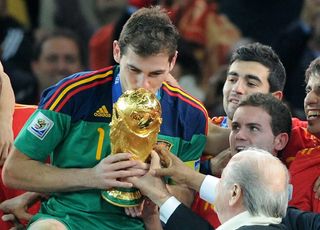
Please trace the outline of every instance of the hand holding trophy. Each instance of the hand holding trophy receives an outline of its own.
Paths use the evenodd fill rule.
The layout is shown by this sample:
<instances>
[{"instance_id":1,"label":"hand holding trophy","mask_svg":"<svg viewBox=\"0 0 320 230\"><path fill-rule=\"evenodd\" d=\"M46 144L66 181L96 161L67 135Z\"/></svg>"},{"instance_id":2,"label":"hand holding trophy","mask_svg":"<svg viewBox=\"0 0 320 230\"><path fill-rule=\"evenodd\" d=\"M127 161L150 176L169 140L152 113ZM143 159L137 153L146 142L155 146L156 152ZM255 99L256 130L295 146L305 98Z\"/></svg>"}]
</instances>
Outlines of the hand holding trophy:
<instances>
[{"instance_id":1,"label":"hand holding trophy","mask_svg":"<svg viewBox=\"0 0 320 230\"><path fill-rule=\"evenodd\" d=\"M111 148L111 154L115 154L123 152L128 152L132 154L134 160L140 160L143 162L148 158L157 140L157 136L160 130L160 126L162 121L161 114L161 106L155 95L147 90L142 88L135 90L129 90L124 93L113 106L113 111L110 134ZM138 189L134 188L127 189L123 188L113 188L102 192L102 197L107 201L117 206L126 207L138 206L142 199L142 195Z\"/></svg>"}]
</instances>

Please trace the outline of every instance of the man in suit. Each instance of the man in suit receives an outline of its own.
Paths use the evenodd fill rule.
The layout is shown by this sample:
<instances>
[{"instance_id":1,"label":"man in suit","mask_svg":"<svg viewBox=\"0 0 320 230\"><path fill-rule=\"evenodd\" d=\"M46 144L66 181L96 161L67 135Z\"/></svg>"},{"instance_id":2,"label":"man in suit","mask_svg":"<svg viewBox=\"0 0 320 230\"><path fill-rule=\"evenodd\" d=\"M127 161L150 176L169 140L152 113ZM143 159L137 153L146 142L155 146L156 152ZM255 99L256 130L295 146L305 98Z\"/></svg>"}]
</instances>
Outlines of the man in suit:
<instances>
[{"instance_id":1,"label":"man in suit","mask_svg":"<svg viewBox=\"0 0 320 230\"><path fill-rule=\"evenodd\" d=\"M280 224L281 218L285 216L287 206L288 194L288 184L289 176L286 168L279 159L274 157L269 153L265 151L256 149L251 149L242 151L234 156L230 161L224 170L221 179L213 178L216 182L216 188L210 187L206 192L216 193L215 201L215 207L222 225L217 229L258 229L287 229L284 225ZM166 224L167 229L182 229L190 229L197 226L197 229L214 229L206 222L184 206L172 196L170 194L160 178L151 176L154 170L160 168L159 157L154 151L152 157L151 169L146 175L141 178L134 178L130 180L147 196L160 207L160 217ZM200 189L205 189L206 177L202 182ZM198 177L193 180L199 182Z\"/></svg>"}]
</instances>

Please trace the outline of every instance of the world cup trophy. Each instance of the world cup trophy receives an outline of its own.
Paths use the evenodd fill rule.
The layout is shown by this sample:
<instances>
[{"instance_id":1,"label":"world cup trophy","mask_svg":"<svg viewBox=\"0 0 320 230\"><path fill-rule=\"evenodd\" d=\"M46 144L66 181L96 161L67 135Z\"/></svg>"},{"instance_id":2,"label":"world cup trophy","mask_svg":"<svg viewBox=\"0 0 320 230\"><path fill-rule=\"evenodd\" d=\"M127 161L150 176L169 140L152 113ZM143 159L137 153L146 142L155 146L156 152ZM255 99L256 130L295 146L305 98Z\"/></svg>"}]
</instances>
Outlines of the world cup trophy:
<instances>
[{"instance_id":1,"label":"world cup trophy","mask_svg":"<svg viewBox=\"0 0 320 230\"><path fill-rule=\"evenodd\" d=\"M132 160L141 160L143 163L148 158L157 140L157 136L160 130L160 126L162 122L161 113L161 106L155 95L146 89L141 88L136 90L129 90L124 93L113 106L113 113L110 128L111 154L127 152L132 153ZM121 207L131 207L139 205L142 200L142 196L139 190L135 188L112 188L102 192L102 197L108 202Z\"/></svg>"}]
</instances>

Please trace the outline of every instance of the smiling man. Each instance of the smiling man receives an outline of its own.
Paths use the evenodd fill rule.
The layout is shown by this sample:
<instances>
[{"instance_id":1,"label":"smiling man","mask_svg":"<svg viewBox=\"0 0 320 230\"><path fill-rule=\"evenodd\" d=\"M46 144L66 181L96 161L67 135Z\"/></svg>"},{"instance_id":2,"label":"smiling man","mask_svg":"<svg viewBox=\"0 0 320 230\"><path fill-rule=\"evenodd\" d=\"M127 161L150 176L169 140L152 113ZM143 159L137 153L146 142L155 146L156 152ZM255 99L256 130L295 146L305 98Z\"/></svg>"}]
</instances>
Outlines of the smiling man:
<instances>
[{"instance_id":1,"label":"smiling man","mask_svg":"<svg viewBox=\"0 0 320 230\"><path fill-rule=\"evenodd\" d=\"M293 132L295 132L297 137L296 142L302 146L301 150L297 152L295 159L293 160L289 169L291 176L291 182L293 186L293 197L289 204L297 207L303 210L316 212L320 212L320 203L319 196L316 192L318 186L320 182L318 178L320 174L319 166L320 162L320 116L320 58L313 60L306 71L305 77L306 87L306 95L304 101L304 107L307 120L307 127L299 125L301 122L296 119L294 123ZM291 146L287 147L290 151Z\"/></svg>"},{"instance_id":2,"label":"smiling man","mask_svg":"<svg viewBox=\"0 0 320 230\"><path fill-rule=\"evenodd\" d=\"M32 63L31 64L33 73L37 79L39 84L38 88L39 92L39 97L43 90L56 83L65 77L73 73L83 71L82 57L83 53L82 51L80 42L78 38L72 31L66 30L56 30L45 36L37 43L36 43L34 51Z\"/></svg>"}]
</instances>

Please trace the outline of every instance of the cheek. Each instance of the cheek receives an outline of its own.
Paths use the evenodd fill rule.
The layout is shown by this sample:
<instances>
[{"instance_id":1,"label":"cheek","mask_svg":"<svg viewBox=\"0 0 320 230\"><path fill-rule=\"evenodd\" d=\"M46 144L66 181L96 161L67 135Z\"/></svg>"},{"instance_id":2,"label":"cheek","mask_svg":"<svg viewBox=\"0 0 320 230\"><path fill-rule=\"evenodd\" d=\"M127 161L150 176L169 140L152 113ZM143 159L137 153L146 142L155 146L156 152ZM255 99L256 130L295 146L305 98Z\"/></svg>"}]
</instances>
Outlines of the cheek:
<instances>
[{"instance_id":1,"label":"cheek","mask_svg":"<svg viewBox=\"0 0 320 230\"><path fill-rule=\"evenodd\" d=\"M75 64L71 64L69 68L71 71L72 72L82 71L81 70L80 63L73 63Z\"/></svg>"},{"instance_id":2,"label":"cheek","mask_svg":"<svg viewBox=\"0 0 320 230\"><path fill-rule=\"evenodd\" d=\"M231 132L229 136L229 142L231 147L233 147L235 138L235 136L233 132Z\"/></svg>"},{"instance_id":3,"label":"cheek","mask_svg":"<svg viewBox=\"0 0 320 230\"><path fill-rule=\"evenodd\" d=\"M231 89L230 85L226 82L223 87L223 95L227 96Z\"/></svg>"},{"instance_id":4,"label":"cheek","mask_svg":"<svg viewBox=\"0 0 320 230\"><path fill-rule=\"evenodd\" d=\"M158 89L159 89L164 81L165 81L166 78L164 77L157 77L159 78L154 78L149 81L149 84L153 87L151 88Z\"/></svg>"}]
</instances>

